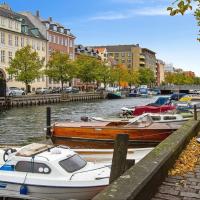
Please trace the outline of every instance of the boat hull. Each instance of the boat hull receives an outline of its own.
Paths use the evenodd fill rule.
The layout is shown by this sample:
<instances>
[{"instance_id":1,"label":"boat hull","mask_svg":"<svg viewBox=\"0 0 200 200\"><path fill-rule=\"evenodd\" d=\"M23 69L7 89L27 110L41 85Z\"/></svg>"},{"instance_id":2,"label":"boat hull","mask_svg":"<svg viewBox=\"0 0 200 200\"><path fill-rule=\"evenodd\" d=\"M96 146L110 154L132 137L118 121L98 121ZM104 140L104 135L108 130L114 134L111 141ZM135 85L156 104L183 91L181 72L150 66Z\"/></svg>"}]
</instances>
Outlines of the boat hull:
<instances>
[{"instance_id":1,"label":"boat hull","mask_svg":"<svg viewBox=\"0 0 200 200\"><path fill-rule=\"evenodd\" d=\"M102 148L108 148L113 145L115 139L117 135L122 133L130 135L129 136L129 146L135 146L133 147L140 146L154 146L163 140L171 134L175 129L165 128L167 129L139 129L123 128L119 129L111 127L76 127L65 127L55 126L53 127L53 131L52 138L54 143L59 144L63 143L64 144L69 143L67 144L75 148L77 144L80 149L82 145L85 148L99 148L99 146L102 146ZM89 145L91 144L92 146Z\"/></svg>"},{"instance_id":2,"label":"boat hull","mask_svg":"<svg viewBox=\"0 0 200 200\"><path fill-rule=\"evenodd\" d=\"M71 187L61 187L57 186L53 187L46 186L42 186L26 185L26 186L28 190L28 195L32 197L41 199L60 200L74 199L81 200L86 200L91 199L105 187L106 186L86 187L79 187L75 188ZM6 185L6 188L0 188L0 194L4 193L9 195L6 197L11 197L15 196L16 197L20 197L20 190L21 184L9 183L5 183L3 184L0 179L0 183L2 183L2 185ZM8 196L11 195L13 196Z\"/></svg>"},{"instance_id":3,"label":"boat hull","mask_svg":"<svg viewBox=\"0 0 200 200\"><path fill-rule=\"evenodd\" d=\"M121 95L116 94L112 93L108 93L107 96L108 99L121 99L122 98Z\"/></svg>"}]
</instances>

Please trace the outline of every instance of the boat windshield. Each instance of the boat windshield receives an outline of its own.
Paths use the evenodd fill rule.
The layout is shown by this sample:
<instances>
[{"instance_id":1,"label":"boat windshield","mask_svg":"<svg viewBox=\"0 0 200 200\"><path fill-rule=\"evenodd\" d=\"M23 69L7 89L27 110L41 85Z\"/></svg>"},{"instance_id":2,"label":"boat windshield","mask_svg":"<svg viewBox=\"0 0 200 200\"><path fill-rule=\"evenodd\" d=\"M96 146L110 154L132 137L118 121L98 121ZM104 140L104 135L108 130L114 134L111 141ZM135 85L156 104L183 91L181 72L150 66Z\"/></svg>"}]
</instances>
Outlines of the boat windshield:
<instances>
[{"instance_id":1,"label":"boat windshield","mask_svg":"<svg viewBox=\"0 0 200 200\"><path fill-rule=\"evenodd\" d=\"M133 126L142 127L146 127L150 126L153 122L152 118L150 117L152 116L146 115L141 117L140 117L135 121L132 122L127 125L128 126Z\"/></svg>"},{"instance_id":2,"label":"boat windshield","mask_svg":"<svg viewBox=\"0 0 200 200\"><path fill-rule=\"evenodd\" d=\"M72 157L66 159L59 162L60 165L65 171L70 172L74 172L79 170L84 167L87 163L86 161L82 159L79 155L75 154L77 155L73 155Z\"/></svg>"}]
</instances>

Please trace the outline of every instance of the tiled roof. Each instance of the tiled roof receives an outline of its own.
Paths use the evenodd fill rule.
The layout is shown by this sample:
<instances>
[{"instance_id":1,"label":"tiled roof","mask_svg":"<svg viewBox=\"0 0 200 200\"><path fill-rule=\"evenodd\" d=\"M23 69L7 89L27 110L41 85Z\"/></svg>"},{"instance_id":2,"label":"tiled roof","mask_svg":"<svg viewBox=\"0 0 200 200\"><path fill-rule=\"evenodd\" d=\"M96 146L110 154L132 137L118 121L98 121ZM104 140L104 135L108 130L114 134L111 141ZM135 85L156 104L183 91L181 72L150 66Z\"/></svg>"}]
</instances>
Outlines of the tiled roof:
<instances>
[{"instance_id":1,"label":"tiled roof","mask_svg":"<svg viewBox=\"0 0 200 200\"><path fill-rule=\"evenodd\" d=\"M136 45L111 45L107 46L91 46L94 48L106 48L107 50L107 52L126 52L131 51L132 46L133 47L136 47Z\"/></svg>"},{"instance_id":2,"label":"tiled roof","mask_svg":"<svg viewBox=\"0 0 200 200\"><path fill-rule=\"evenodd\" d=\"M0 8L0 16L2 16L6 18L11 18L9 19L17 20L22 22L22 25L27 25L28 27L28 31L27 35L31 36L32 37L39 38L45 40L46 40L42 35L38 29L38 35L36 35L35 36L34 31L31 30L38 28L36 27L35 27L27 17L21 14L16 13L11 10L5 9L1 7ZM22 32L22 34L26 34L24 33Z\"/></svg>"}]
</instances>

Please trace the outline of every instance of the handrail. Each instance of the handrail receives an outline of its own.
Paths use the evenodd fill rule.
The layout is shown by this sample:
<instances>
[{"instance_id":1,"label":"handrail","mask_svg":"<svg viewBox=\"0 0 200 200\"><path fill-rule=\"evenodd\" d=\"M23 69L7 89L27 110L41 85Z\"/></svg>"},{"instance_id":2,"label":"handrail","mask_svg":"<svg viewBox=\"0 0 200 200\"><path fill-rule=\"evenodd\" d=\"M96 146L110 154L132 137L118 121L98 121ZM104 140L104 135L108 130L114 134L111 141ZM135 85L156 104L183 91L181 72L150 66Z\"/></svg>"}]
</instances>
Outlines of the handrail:
<instances>
[{"instance_id":1,"label":"handrail","mask_svg":"<svg viewBox=\"0 0 200 200\"><path fill-rule=\"evenodd\" d=\"M89 170L81 171L82 172L77 172L71 175L70 179L68 180L72 180L72 177L77 174L88 172L93 171L100 169L101 169L111 166L109 165L105 165L105 166L93 169Z\"/></svg>"}]
</instances>

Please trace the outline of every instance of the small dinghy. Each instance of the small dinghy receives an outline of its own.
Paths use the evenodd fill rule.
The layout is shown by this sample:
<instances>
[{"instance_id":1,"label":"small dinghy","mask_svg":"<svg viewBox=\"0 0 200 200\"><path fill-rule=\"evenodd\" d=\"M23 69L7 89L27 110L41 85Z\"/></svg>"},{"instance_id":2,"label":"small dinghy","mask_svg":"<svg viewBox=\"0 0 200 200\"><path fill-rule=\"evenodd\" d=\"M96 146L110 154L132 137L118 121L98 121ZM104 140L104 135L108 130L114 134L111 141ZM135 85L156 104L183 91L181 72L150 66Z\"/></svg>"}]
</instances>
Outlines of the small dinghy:
<instances>
[{"instance_id":1,"label":"small dinghy","mask_svg":"<svg viewBox=\"0 0 200 200\"><path fill-rule=\"evenodd\" d=\"M51 199L64 200L68 199L87 200L92 198L106 186L109 184L110 166L103 164L96 164L91 162L87 162L75 152L68 148L63 146L59 146L55 147L50 145L34 143L18 149L20 150L10 149L6 150L2 156L0 170L0 193L8 193L8 197L12 192L12 196L20 197L25 195L40 199Z\"/></svg>"}]
</instances>

